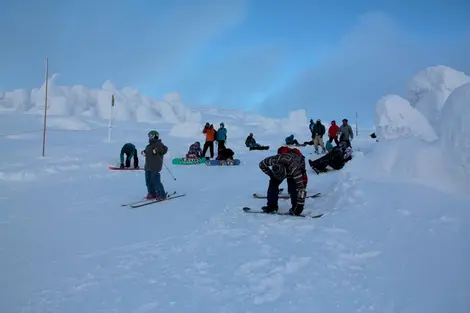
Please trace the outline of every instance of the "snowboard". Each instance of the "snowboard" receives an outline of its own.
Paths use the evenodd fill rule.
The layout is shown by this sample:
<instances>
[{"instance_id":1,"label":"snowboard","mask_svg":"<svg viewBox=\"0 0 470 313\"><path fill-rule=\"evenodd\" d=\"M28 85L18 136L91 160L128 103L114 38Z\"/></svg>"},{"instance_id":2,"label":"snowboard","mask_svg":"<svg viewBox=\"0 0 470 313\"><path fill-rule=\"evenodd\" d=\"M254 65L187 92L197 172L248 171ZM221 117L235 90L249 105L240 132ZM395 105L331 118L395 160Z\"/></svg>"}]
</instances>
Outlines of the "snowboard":
<instances>
[{"instance_id":1,"label":"snowboard","mask_svg":"<svg viewBox=\"0 0 470 313\"><path fill-rule=\"evenodd\" d=\"M177 198L185 196L187 194L179 194L175 191L172 193L167 194L167 198L161 199L155 200L157 199L144 199L126 204L121 204L122 207L125 207L136 208L152 204Z\"/></svg>"},{"instance_id":2,"label":"snowboard","mask_svg":"<svg viewBox=\"0 0 470 313\"><path fill-rule=\"evenodd\" d=\"M172 160L172 164L175 165L187 165L202 164L206 162L208 160L205 158L173 158Z\"/></svg>"},{"instance_id":3,"label":"snowboard","mask_svg":"<svg viewBox=\"0 0 470 313\"><path fill-rule=\"evenodd\" d=\"M266 199L267 197L268 196L264 195L258 193L254 193L253 196L255 198L262 199ZM281 199L290 199L290 195L288 194L279 194L278 198ZM316 193L310 196L306 196L306 198L316 198L321 196L321 193Z\"/></svg>"},{"instance_id":4,"label":"snowboard","mask_svg":"<svg viewBox=\"0 0 470 313\"><path fill-rule=\"evenodd\" d=\"M252 208L248 207L243 207L243 211L246 213L264 214L267 215L279 215L296 217L313 218L318 218L324 215L322 214L324 213L312 216L308 215L294 215L290 214L287 212L283 213L279 212L268 213L264 212L261 210L253 210Z\"/></svg>"},{"instance_id":5,"label":"snowboard","mask_svg":"<svg viewBox=\"0 0 470 313\"><path fill-rule=\"evenodd\" d=\"M249 147L250 152L251 151L258 150L267 150L271 147L269 146L262 146L258 147Z\"/></svg>"},{"instance_id":6,"label":"snowboard","mask_svg":"<svg viewBox=\"0 0 470 313\"><path fill-rule=\"evenodd\" d=\"M136 169L132 167L127 168L123 168L110 166L107 168L110 170L128 171L134 171L143 170L145 169L141 168Z\"/></svg>"},{"instance_id":7,"label":"snowboard","mask_svg":"<svg viewBox=\"0 0 470 313\"><path fill-rule=\"evenodd\" d=\"M237 166L241 164L241 161L238 159L234 159L233 162L230 159L229 161L225 160L208 160L204 163L208 166Z\"/></svg>"}]
</instances>

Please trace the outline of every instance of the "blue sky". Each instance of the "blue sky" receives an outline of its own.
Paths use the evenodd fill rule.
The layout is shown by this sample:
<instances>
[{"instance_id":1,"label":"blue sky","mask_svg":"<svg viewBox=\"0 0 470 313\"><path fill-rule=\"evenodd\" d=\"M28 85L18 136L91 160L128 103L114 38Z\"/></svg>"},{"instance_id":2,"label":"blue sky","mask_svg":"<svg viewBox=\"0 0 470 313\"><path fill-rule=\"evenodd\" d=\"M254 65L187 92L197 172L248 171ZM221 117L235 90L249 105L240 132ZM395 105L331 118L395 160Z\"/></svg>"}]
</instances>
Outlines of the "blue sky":
<instances>
[{"instance_id":1,"label":"blue sky","mask_svg":"<svg viewBox=\"0 0 470 313\"><path fill-rule=\"evenodd\" d=\"M283 116L289 111L303 107L312 118L353 117L356 110L367 123L371 122L374 104L382 96L389 93L404 94L407 81L418 71L428 66L442 64L470 74L470 6L466 1L408 0L383 1L245 0L135 0L131 1L5 0L0 8L0 37L2 41L0 52L0 90L39 87L44 78L44 58L49 56L51 73L61 73L59 83L63 85L80 84L90 87L99 87L109 78L117 87L132 86L139 87L143 93L157 98L170 91L178 91L187 105L217 105L259 111L272 116Z\"/></svg>"}]
</instances>

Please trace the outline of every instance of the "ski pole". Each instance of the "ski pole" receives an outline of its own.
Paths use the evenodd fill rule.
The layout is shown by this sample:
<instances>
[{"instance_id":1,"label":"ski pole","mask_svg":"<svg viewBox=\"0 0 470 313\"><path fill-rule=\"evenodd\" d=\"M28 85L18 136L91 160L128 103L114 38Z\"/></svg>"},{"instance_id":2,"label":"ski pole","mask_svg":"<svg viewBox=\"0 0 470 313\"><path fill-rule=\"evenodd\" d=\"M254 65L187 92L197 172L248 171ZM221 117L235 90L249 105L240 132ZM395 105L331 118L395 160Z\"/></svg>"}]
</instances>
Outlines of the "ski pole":
<instances>
[{"instance_id":1,"label":"ski pole","mask_svg":"<svg viewBox=\"0 0 470 313\"><path fill-rule=\"evenodd\" d=\"M166 164L165 161L164 163L162 158L162 162L165 167L169 173L173 178L175 180L176 180L175 176L174 176L169 168Z\"/></svg>"}]
</instances>

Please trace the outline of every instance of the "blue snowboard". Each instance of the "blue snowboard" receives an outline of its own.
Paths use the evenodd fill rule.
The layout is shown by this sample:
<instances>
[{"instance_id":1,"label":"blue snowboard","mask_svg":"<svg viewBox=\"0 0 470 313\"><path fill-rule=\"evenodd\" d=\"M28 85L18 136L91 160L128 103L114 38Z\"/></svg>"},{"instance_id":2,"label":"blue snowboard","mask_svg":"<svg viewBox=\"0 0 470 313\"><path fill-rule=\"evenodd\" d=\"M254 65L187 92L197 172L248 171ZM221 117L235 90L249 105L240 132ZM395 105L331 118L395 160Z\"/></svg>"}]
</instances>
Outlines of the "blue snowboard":
<instances>
[{"instance_id":1,"label":"blue snowboard","mask_svg":"<svg viewBox=\"0 0 470 313\"><path fill-rule=\"evenodd\" d=\"M222 160L209 160L204 163L208 166L231 166L240 165L240 163L241 163L239 159L234 159L234 162Z\"/></svg>"}]
</instances>

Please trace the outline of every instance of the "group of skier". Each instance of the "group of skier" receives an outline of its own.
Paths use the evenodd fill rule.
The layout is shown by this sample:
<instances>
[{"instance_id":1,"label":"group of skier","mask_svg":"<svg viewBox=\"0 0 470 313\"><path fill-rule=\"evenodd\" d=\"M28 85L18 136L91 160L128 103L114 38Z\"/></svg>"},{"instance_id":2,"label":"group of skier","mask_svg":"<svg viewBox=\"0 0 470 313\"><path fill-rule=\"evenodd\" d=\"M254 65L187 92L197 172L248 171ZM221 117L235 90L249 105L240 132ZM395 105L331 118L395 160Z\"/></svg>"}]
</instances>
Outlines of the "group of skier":
<instances>
[{"instance_id":1,"label":"group of skier","mask_svg":"<svg viewBox=\"0 0 470 313\"><path fill-rule=\"evenodd\" d=\"M270 178L267 193L267 204L261 208L266 214L278 211L279 185L286 180L292 206L288 213L294 215L300 215L304 208L308 179L305 158L298 149L282 146L277 150L277 154L263 159L259 164L259 168ZM147 199L163 199L167 197L167 193L161 181L160 173L164 163L163 159L169 148L161 142L157 130L153 130L148 133L149 143L141 153L145 158L145 178L147 189ZM347 124L348 120L344 119L341 127L336 126L336 122L332 120L328 135L328 142L336 141L336 147L329 149L329 153L314 161L309 160L309 165L318 174L325 171L327 166L337 169L342 168L346 162L352 158L352 151L350 141L353 137L352 127ZM215 130L212 124L206 123L202 132L206 136L203 150L199 141L190 145L186 158L203 158L209 148L212 159L214 155L214 143L216 140L218 147L218 160L233 160L234 152L226 147L227 133L224 123L220 123L219 129ZM129 168L132 157L134 169L139 169L139 162L137 148L131 143L127 143L121 148L120 159L120 168ZM312 141L318 154L318 144L325 150L323 143L323 136L326 130L319 119L315 124L311 120L310 129L312 133ZM256 143L251 132L245 143L248 148L263 147Z\"/></svg>"}]
</instances>

